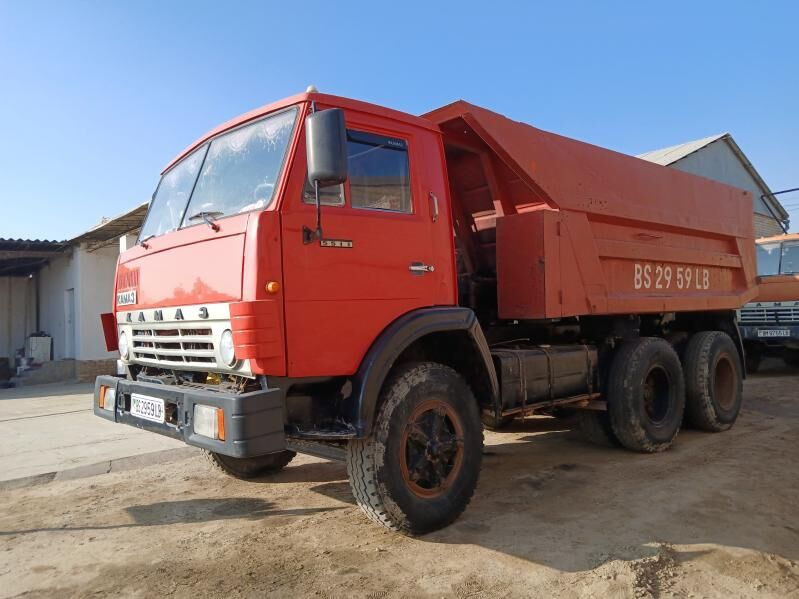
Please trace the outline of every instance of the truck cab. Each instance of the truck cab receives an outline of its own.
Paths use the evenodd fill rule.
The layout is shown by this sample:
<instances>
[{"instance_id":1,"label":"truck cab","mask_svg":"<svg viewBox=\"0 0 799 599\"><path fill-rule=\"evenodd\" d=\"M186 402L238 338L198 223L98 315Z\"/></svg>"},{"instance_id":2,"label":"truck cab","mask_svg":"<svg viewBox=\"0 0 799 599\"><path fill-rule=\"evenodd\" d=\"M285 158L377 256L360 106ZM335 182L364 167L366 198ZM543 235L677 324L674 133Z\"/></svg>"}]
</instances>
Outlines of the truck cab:
<instances>
[{"instance_id":1,"label":"truck cab","mask_svg":"<svg viewBox=\"0 0 799 599\"><path fill-rule=\"evenodd\" d=\"M136 245L119 256L112 314L101 315L108 348L120 350L121 377L97 377L93 412L104 419L176 438L202 449L213 467L240 478L264 476L285 466L298 451L346 461L355 500L371 520L392 530L416 535L448 525L467 507L479 479L484 427L498 430L512 420L536 413L572 413L589 440L651 454L672 446L685 418L703 430L718 432L731 428L740 412L743 350L734 311L755 295L751 197L747 192L543 131L460 100L422 116L311 91L251 111L212 130L181 152L163 171Z\"/></svg>"},{"instance_id":2,"label":"truck cab","mask_svg":"<svg viewBox=\"0 0 799 599\"><path fill-rule=\"evenodd\" d=\"M746 349L746 365L749 372L757 372L763 358L769 356L782 358L789 366L799 366L799 234L786 234L757 240L758 282L759 292L755 301L747 304L738 311L738 318Z\"/></svg>"}]
</instances>

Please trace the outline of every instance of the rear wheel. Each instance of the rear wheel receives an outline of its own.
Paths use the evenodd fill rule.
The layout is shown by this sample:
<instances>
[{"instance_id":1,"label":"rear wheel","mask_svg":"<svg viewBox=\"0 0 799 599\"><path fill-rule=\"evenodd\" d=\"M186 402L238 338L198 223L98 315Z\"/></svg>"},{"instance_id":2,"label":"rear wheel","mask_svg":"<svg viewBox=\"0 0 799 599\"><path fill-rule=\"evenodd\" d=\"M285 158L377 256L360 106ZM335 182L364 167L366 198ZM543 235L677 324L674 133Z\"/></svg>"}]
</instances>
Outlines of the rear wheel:
<instances>
[{"instance_id":1,"label":"rear wheel","mask_svg":"<svg viewBox=\"0 0 799 599\"><path fill-rule=\"evenodd\" d=\"M687 421L694 427L705 431L718 432L729 429L737 419L742 404L742 376L739 356L734 342L726 333L718 331L706 331L695 334L688 343L684 358L684 367L686 386L686 411Z\"/></svg>"},{"instance_id":2,"label":"rear wheel","mask_svg":"<svg viewBox=\"0 0 799 599\"><path fill-rule=\"evenodd\" d=\"M784 351L783 358L786 365L799 368L799 349L786 349Z\"/></svg>"},{"instance_id":3,"label":"rear wheel","mask_svg":"<svg viewBox=\"0 0 799 599\"><path fill-rule=\"evenodd\" d=\"M293 451L285 451L249 458L236 458L209 451L203 450L207 460L215 470L240 479L248 479L278 471L285 467L297 454Z\"/></svg>"},{"instance_id":4,"label":"rear wheel","mask_svg":"<svg viewBox=\"0 0 799 599\"><path fill-rule=\"evenodd\" d=\"M426 362L403 365L387 382L381 394L381 403L370 438L349 442L347 453L347 467L353 493L359 505L369 518L387 528L405 533L420 534L439 529L453 522L466 508L475 490L479 475L483 444L481 419L477 403L470 388L462 377L449 367L436 363Z\"/></svg>"},{"instance_id":5,"label":"rear wheel","mask_svg":"<svg viewBox=\"0 0 799 599\"><path fill-rule=\"evenodd\" d=\"M752 348L750 349L746 349L745 354L745 366L747 372L753 374L759 371L762 360L762 355L759 349Z\"/></svg>"},{"instance_id":6,"label":"rear wheel","mask_svg":"<svg viewBox=\"0 0 799 599\"><path fill-rule=\"evenodd\" d=\"M640 338L626 343L618 349L611 365L607 388L609 413L611 428L621 444L630 450L649 453L662 451L671 446L679 431L685 407L685 393L684 380L680 361L675 351L667 341L659 338Z\"/></svg>"}]
</instances>

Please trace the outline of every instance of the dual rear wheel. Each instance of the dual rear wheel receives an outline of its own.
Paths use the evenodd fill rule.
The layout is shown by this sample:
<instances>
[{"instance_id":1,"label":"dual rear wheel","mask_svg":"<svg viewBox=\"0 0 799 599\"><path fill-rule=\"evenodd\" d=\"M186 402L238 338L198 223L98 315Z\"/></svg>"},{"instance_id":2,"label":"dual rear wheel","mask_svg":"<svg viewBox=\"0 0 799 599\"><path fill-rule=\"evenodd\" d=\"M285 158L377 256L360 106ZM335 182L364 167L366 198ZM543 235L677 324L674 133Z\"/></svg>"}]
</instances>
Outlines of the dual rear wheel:
<instances>
[{"instance_id":1,"label":"dual rear wheel","mask_svg":"<svg viewBox=\"0 0 799 599\"><path fill-rule=\"evenodd\" d=\"M741 364L735 344L727 334L719 331L705 331L693 335L687 342L681 359L666 340L658 338L641 338L629 341L618 349L611 365L607 383L608 411L581 411L578 416L580 426L587 440L606 445L621 445L631 450L650 453L662 451L670 447L684 422L702 430L717 432L730 428L738 416L742 397L742 379Z\"/></svg>"}]
</instances>

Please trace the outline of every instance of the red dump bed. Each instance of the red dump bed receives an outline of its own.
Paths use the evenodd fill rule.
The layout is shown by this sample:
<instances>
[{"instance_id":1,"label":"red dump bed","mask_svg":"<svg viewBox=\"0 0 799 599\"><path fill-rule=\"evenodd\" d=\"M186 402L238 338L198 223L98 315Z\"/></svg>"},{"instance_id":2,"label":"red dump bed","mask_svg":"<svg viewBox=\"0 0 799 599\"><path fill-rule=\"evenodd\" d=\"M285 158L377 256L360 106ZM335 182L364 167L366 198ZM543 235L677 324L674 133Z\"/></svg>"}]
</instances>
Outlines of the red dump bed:
<instances>
[{"instance_id":1,"label":"red dump bed","mask_svg":"<svg viewBox=\"0 0 799 599\"><path fill-rule=\"evenodd\" d=\"M474 277L497 280L498 317L505 319L555 318L589 314L617 314L738 308L756 294L752 196L746 191L537 129L460 100L424 116L439 125L444 136L455 223L459 269Z\"/></svg>"}]
</instances>

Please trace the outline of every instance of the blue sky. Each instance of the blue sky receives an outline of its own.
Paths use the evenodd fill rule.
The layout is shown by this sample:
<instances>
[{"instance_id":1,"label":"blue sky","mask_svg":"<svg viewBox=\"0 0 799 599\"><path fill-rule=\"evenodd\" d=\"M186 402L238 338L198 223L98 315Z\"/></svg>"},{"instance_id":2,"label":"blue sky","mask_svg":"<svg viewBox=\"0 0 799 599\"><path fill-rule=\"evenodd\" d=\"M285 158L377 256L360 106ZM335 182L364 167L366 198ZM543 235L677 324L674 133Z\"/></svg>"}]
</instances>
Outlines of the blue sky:
<instances>
[{"instance_id":1,"label":"blue sky","mask_svg":"<svg viewBox=\"0 0 799 599\"><path fill-rule=\"evenodd\" d=\"M149 199L162 167L190 142L222 121L261 104L301 91L312 82L322 91L349 96L418 114L460 97L546 129L632 154L729 130L773 190L799 186L799 85L798 2L519 2L273 2L49 2L0 0L0 237L65 239ZM793 211L794 230L799 223L799 193L782 198Z\"/></svg>"}]
</instances>

